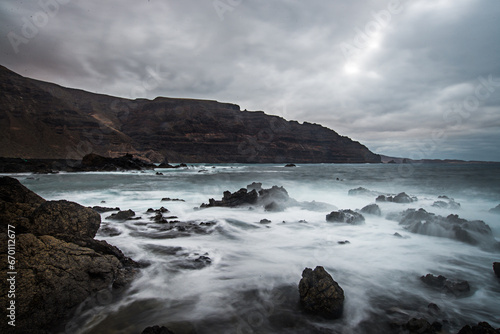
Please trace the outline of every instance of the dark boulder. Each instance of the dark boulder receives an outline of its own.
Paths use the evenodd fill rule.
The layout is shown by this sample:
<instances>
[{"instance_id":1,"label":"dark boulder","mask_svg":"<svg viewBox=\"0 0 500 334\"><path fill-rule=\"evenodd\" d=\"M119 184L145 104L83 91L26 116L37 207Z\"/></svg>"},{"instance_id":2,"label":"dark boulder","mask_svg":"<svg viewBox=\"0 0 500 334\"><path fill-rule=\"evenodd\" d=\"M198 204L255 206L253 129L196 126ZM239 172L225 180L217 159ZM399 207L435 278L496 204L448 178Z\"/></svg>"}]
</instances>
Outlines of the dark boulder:
<instances>
[{"instance_id":1,"label":"dark boulder","mask_svg":"<svg viewBox=\"0 0 500 334\"><path fill-rule=\"evenodd\" d=\"M326 220L329 222L342 223L346 223L356 225L361 224L365 222L365 217L361 214L348 209L349 210L332 211L330 214L326 215Z\"/></svg>"},{"instance_id":2,"label":"dark boulder","mask_svg":"<svg viewBox=\"0 0 500 334\"><path fill-rule=\"evenodd\" d=\"M494 208L490 209L489 212L497 214L500 214L500 204L498 205Z\"/></svg>"},{"instance_id":3,"label":"dark boulder","mask_svg":"<svg viewBox=\"0 0 500 334\"><path fill-rule=\"evenodd\" d=\"M380 207L376 204L370 204L360 209L361 213L374 215L379 216L381 216L381 212Z\"/></svg>"},{"instance_id":4,"label":"dark boulder","mask_svg":"<svg viewBox=\"0 0 500 334\"><path fill-rule=\"evenodd\" d=\"M296 167L296 165L292 163L288 164L286 164L285 167Z\"/></svg>"},{"instance_id":5,"label":"dark boulder","mask_svg":"<svg viewBox=\"0 0 500 334\"><path fill-rule=\"evenodd\" d=\"M123 221L124 220L128 220L135 216L135 212L132 210L131 209L124 211L120 211L117 213L111 214L110 216L106 217L106 219L111 220L119 220Z\"/></svg>"},{"instance_id":6,"label":"dark boulder","mask_svg":"<svg viewBox=\"0 0 500 334\"><path fill-rule=\"evenodd\" d=\"M482 221L477 220L473 221L469 221L461 218L457 215L451 215L444 217L430 213L421 208L420 210L409 209L399 214L393 215L389 215L387 219L397 220L404 228L413 233L455 239L473 245L477 245L486 248L500 249L500 245L495 239L489 226Z\"/></svg>"},{"instance_id":7,"label":"dark boulder","mask_svg":"<svg viewBox=\"0 0 500 334\"><path fill-rule=\"evenodd\" d=\"M460 209L461 207L460 203L455 202L455 200L446 196L438 196L439 200L434 202L432 205L434 207L447 209L456 210Z\"/></svg>"},{"instance_id":8,"label":"dark boulder","mask_svg":"<svg viewBox=\"0 0 500 334\"><path fill-rule=\"evenodd\" d=\"M100 215L91 209L69 201L45 201L12 179L0 179L2 190L0 205L14 211L0 212L2 219L1 229L6 229L8 224L14 225L16 233L16 332L23 333L44 333L53 332L54 327L63 325L73 314L75 310L81 303L95 295L111 288L121 288L128 284L134 275L139 265L132 260L124 256L120 250L106 242L93 239L100 225ZM1 272L8 272L7 261L3 261L0 265ZM5 306L8 301L6 294L0 297L0 303ZM0 331L5 332L6 321L1 323ZM2 257L6 255L7 247L0 251Z\"/></svg>"},{"instance_id":9,"label":"dark boulder","mask_svg":"<svg viewBox=\"0 0 500 334\"><path fill-rule=\"evenodd\" d=\"M392 324L393 329L396 329L398 333L417 334L436 334L441 333L442 324L438 322L430 323L425 319L421 318L411 318L408 322L401 324Z\"/></svg>"},{"instance_id":10,"label":"dark boulder","mask_svg":"<svg viewBox=\"0 0 500 334\"><path fill-rule=\"evenodd\" d=\"M372 191L363 187L357 187L359 188L351 189L348 192L349 197L350 196L377 196L381 193L375 192L377 191Z\"/></svg>"},{"instance_id":11,"label":"dark boulder","mask_svg":"<svg viewBox=\"0 0 500 334\"><path fill-rule=\"evenodd\" d=\"M378 202L392 202L393 198L392 196L379 195L376 199L375 201Z\"/></svg>"},{"instance_id":12,"label":"dark boulder","mask_svg":"<svg viewBox=\"0 0 500 334\"><path fill-rule=\"evenodd\" d=\"M147 328L143 330L141 334L174 334L174 333L164 326L160 326L162 327L156 325L156 326L147 327Z\"/></svg>"},{"instance_id":13,"label":"dark boulder","mask_svg":"<svg viewBox=\"0 0 500 334\"><path fill-rule=\"evenodd\" d=\"M411 203L415 200L410 197L410 196L403 192L393 197L392 202L397 203Z\"/></svg>"},{"instance_id":14,"label":"dark boulder","mask_svg":"<svg viewBox=\"0 0 500 334\"><path fill-rule=\"evenodd\" d=\"M344 299L344 291L332 277L322 266L318 266L313 270L306 267L302 274L302 278L299 283L300 302L305 311L311 313L330 319L335 319L342 316Z\"/></svg>"},{"instance_id":15,"label":"dark boulder","mask_svg":"<svg viewBox=\"0 0 500 334\"><path fill-rule=\"evenodd\" d=\"M63 200L58 201L49 201L42 204L34 211L30 219L30 224L29 231L36 235L71 235L83 238L94 238L100 226L101 219L99 214L90 208L84 207L76 203Z\"/></svg>"},{"instance_id":16,"label":"dark boulder","mask_svg":"<svg viewBox=\"0 0 500 334\"><path fill-rule=\"evenodd\" d=\"M499 279L500 277L500 262L494 262L493 265L493 269L495 274Z\"/></svg>"},{"instance_id":17,"label":"dark boulder","mask_svg":"<svg viewBox=\"0 0 500 334\"><path fill-rule=\"evenodd\" d=\"M468 282L463 280L451 280L441 275L435 276L431 274L424 275L420 278L422 282L430 287L437 289L443 292L455 295L457 297L461 297L470 294L470 286Z\"/></svg>"},{"instance_id":18,"label":"dark boulder","mask_svg":"<svg viewBox=\"0 0 500 334\"><path fill-rule=\"evenodd\" d=\"M476 325L471 326L469 325L464 326L458 333L459 334L500 334L500 328L496 329L493 328L489 323L485 322L481 322Z\"/></svg>"}]
</instances>

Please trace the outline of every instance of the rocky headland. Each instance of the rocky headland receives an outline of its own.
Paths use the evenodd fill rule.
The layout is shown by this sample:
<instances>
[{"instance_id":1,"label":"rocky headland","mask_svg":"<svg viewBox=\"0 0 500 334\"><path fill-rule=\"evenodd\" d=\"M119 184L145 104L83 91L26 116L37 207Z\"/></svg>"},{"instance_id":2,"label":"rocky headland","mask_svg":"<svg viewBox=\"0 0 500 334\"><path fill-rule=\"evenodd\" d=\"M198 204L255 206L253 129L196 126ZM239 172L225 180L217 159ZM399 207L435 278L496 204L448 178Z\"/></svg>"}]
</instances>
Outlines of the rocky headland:
<instances>
[{"instance_id":1,"label":"rocky headland","mask_svg":"<svg viewBox=\"0 0 500 334\"><path fill-rule=\"evenodd\" d=\"M381 158L361 144L320 125L286 120L280 117L268 115L261 111L242 111L238 105L216 101L159 97L153 100L141 99L132 100L61 87L54 84L26 78L0 66L0 156L14 158L80 160L85 155L93 153L106 157L118 157L129 153L151 162L177 161L190 162L209 162L266 163L270 162L347 163L381 163Z\"/></svg>"}]
</instances>

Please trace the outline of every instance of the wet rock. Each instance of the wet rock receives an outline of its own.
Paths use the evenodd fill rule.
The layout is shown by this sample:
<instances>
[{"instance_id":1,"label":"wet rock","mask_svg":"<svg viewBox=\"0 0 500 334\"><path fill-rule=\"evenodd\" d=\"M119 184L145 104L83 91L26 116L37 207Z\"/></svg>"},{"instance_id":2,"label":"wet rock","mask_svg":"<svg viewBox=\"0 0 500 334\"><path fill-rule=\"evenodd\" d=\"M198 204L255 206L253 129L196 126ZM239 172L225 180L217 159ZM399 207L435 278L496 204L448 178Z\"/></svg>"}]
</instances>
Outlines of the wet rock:
<instances>
[{"instance_id":1,"label":"wet rock","mask_svg":"<svg viewBox=\"0 0 500 334\"><path fill-rule=\"evenodd\" d=\"M248 187L246 187L248 191L256 190L257 192L261 190L262 188L262 183L258 182L252 182L252 184L248 185L246 186Z\"/></svg>"},{"instance_id":2,"label":"wet rock","mask_svg":"<svg viewBox=\"0 0 500 334\"><path fill-rule=\"evenodd\" d=\"M497 214L500 214L500 204L498 205L494 208L490 209L489 212Z\"/></svg>"},{"instance_id":3,"label":"wet rock","mask_svg":"<svg viewBox=\"0 0 500 334\"><path fill-rule=\"evenodd\" d=\"M403 324L399 325L393 325L393 328L406 333L411 334L435 334L440 333L442 328L442 324L438 322L430 323L425 319L421 318L412 318L407 322Z\"/></svg>"},{"instance_id":4,"label":"wet rock","mask_svg":"<svg viewBox=\"0 0 500 334\"><path fill-rule=\"evenodd\" d=\"M408 195L405 193L403 192L393 197L392 202L397 203L412 203L414 200Z\"/></svg>"},{"instance_id":5,"label":"wet rock","mask_svg":"<svg viewBox=\"0 0 500 334\"><path fill-rule=\"evenodd\" d=\"M476 325L471 326L469 325L464 326L458 333L459 334L500 334L500 328L496 329L493 328L489 323L485 322L481 322Z\"/></svg>"},{"instance_id":6,"label":"wet rock","mask_svg":"<svg viewBox=\"0 0 500 334\"><path fill-rule=\"evenodd\" d=\"M111 214L110 216L106 217L106 219L111 220L128 220L135 216L135 212L132 210L131 209L124 211L120 211L117 213Z\"/></svg>"},{"instance_id":7,"label":"wet rock","mask_svg":"<svg viewBox=\"0 0 500 334\"><path fill-rule=\"evenodd\" d=\"M92 209L97 212L99 213L103 213L113 211L120 211L120 208L118 207L112 208L110 207L94 206L93 205Z\"/></svg>"},{"instance_id":8,"label":"wet rock","mask_svg":"<svg viewBox=\"0 0 500 334\"><path fill-rule=\"evenodd\" d=\"M288 164L286 164L285 167L296 167L296 165L292 163Z\"/></svg>"},{"instance_id":9,"label":"wet rock","mask_svg":"<svg viewBox=\"0 0 500 334\"><path fill-rule=\"evenodd\" d=\"M396 231L393 235L396 237L401 238L403 238L403 236L397 232Z\"/></svg>"},{"instance_id":10,"label":"wet rock","mask_svg":"<svg viewBox=\"0 0 500 334\"><path fill-rule=\"evenodd\" d=\"M376 204L370 204L360 209L361 213L374 215L379 216L381 216L381 212L380 207Z\"/></svg>"},{"instance_id":11,"label":"wet rock","mask_svg":"<svg viewBox=\"0 0 500 334\"><path fill-rule=\"evenodd\" d=\"M379 195L376 199L375 201L378 202L392 202L393 198L392 196Z\"/></svg>"},{"instance_id":12,"label":"wet rock","mask_svg":"<svg viewBox=\"0 0 500 334\"><path fill-rule=\"evenodd\" d=\"M350 196L376 196L380 195L380 193L375 191L372 191L363 187L357 187L359 188L351 189L348 192L349 197Z\"/></svg>"},{"instance_id":13,"label":"wet rock","mask_svg":"<svg viewBox=\"0 0 500 334\"><path fill-rule=\"evenodd\" d=\"M342 245L349 244L351 243L347 240L343 240L345 241L338 241L337 243Z\"/></svg>"},{"instance_id":14,"label":"wet rock","mask_svg":"<svg viewBox=\"0 0 500 334\"><path fill-rule=\"evenodd\" d=\"M446 196L440 196L438 197L440 200L434 202L432 205L434 207L446 209L457 210L461 208L461 207L460 203L455 202L455 200Z\"/></svg>"},{"instance_id":15,"label":"wet rock","mask_svg":"<svg viewBox=\"0 0 500 334\"><path fill-rule=\"evenodd\" d=\"M156 172L156 175L159 176L163 176L164 174L160 172Z\"/></svg>"},{"instance_id":16,"label":"wet rock","mask_svg":"<svg viewBox=\"0 0 500 334\"><path fill-rule=\"evenodd\" d=\"M494 262L493 265L493 269L495 274L499 279L500 277L500 262Z\"/></svg>"},{"instance_id":17,"label":"wet rock","mask_svg":"<svg viewBox=\"0 0 500 334\"><path fill-rule=\"evenodd\" d=\"M11 223L13 217L8 215L15 209L16 219L16 257L17 262L16 291L16 333L52 333L55 326L62 326L72 315L77 306L95 294L114 288L122 288L132 279L139 264L124 256L119 249L105 242L93 239L100 225L100 215L91 209L69 201L46 201L24 187L14 179L0 179L0 207L7 210L0 210L2 221L1 229L6 227L3 223ZM8 301L7 294L0 297L0 303L5 306ZM1 272L7 272L7 260L0 264ZM0 250L2 257L7 255L5 250ZM17 227L17 222L22 222L24 226Z\"/></svg>"},{"instance_id":18,"label":"wet rock","mask_svg":"<svg viewBox=\"0 0 500 334\"><path fill-rule=\"evenodd\" d=\"M185 200L176 198L171 199L173 198L162 198L161 201L176 201L185 202Z\"/></svg>"},{"instance_id":19,"label":"wet rock","mask_svg":"<svg viewBox=\"0 0 500 334\"><path fill-rule=\"evenodd\" d=\"M478 245L485 248L489 248L500 249L500 244L495 239L489 226L482 221L477 220L473 221L462 219L457 215L451 215L444 217L430 213L421 208L420 210L409 209L399 214L393 215L389 215L387 219L397 220L404 228L413 233L449 238L454 239L473 245Z\"/></svg>"},{"instance_id":20,"label":"wet rock","mask_svg":"<svg viewBox=\"0 0 500 334\"><path fill-rule=\"evenodd\" d=\"M106 226L107 227L101 227L99 231L100 235L111 237L117 236L122 234L122 232L115 228Z\"/></svg>"},{"instance_id":21,"label":"wet rock","mask_svg":"<svg viewBox=\"0 0 500 334\"><path fill-rule=\"evenodd\" d=\"M270 224L271 222L271 220L265 219L261 219L260 222L260 224Z\"/></svg>"},{"instance_id":22,"label":"wet rock","mask_svg":"<svg viewBox=\"0 0 500 334\"><path fill-rule=\"evenodd\" d=\"M467 295L470 291L470 286L468 282L463 280L451 280L441 275L435 276L431 274L424 275L420 278L422 282L431 287L443 291L443 292L452 294L458 297Z\"/></svg>"},{"instance_id":23,"label":"wet rock","mask_svg":"<svg viewBox=\"0 0 500 334\"><path fill-rule=\"evenodd\" d=\"M326 215L326 220L329 222L342 223L346 223L356 225L361 224L365 222L365 220L364 216L359 213L353 211L349 209L348 210L332 211L330 214Z\"/></svg>"},{"instance_id":24,"label":"wet rock","mask_svg":"<svg viewBox=\"0 0 500 334\"><path fill-rule=\"evenodd\" d=\"M213 199L209 199L209 204L202 204L200 208L217 207L235 207L247 205L253 205L257 203L258 194L256 190L246 191L248 190L244 188L242 188L236 192L232 193L229 191L224 191L222 200L218 201Z\"/></svg>"},{"instance_id":25,"label":"wet rock","mask_svg":"<svg viewBox=\"0 0 500 334\"><path fill-rule=\"evenodd\" d=\"M155 326L147 327L147 328L143 330L141 334L174 334L174 333L164 326L160 326L156 325Z\"/></svg>"},{"instance_id":26,"label":"wet rock","mask_svg":"<svg viewBox=\"0 0 500 334\"><path fill-rule=\"evenodd\" d=\"M305 311L311 313L330 319L335 319L341 317L343 311L344 293L341 287L335 282L330 274L326 272L322 266L317 266L314 270L307 268L303 271L301 280L299 286L300 302Z\"/></svg>"}]
</instances>

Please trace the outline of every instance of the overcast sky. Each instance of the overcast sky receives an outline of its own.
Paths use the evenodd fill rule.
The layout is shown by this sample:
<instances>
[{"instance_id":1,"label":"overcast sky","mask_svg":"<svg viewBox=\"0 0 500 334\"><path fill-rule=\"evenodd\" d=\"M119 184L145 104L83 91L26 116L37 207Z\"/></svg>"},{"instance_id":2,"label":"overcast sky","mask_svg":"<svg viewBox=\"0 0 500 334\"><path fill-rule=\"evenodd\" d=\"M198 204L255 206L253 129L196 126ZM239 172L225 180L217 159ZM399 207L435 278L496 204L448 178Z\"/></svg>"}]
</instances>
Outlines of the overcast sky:
<instances>
[{"instance_id":1,"label":"overcast sky","mask_svg":"<svg viewBox=\"0 0 500 334\"><path fill-rule=\"evenodd\" d=\"M129 98L165 96L211 99L239 104L242 109L260 110L292 120L319 123L362 143L375 153L412 158L448 158L500 161L500 0L402 0L398 1L282 0L153 0L87 1L65 0L10 1L0 2L0 64L22 75L75 88Z\"/></svg>"}]
</instances>

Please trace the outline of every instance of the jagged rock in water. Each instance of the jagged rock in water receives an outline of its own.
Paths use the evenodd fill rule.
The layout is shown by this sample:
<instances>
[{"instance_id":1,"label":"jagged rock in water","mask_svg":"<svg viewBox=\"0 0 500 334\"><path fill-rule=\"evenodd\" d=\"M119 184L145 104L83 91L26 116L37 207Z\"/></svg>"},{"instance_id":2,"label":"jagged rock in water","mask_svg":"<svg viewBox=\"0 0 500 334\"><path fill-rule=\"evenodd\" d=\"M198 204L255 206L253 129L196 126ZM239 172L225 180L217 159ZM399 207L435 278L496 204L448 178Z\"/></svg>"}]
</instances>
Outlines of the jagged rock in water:
<instances>
[{"instance_id":1,"label":"jagged rock in water","mask_svg":"<svg viewBox=\"0 0 500 334\"><path fill-rule=\"evenodd\" d=\"M500 214L500 204L498 205L494 208L490 209L489 212L493 213Z\"/></svg>"},{"instance_id":2,"label":"jagged rock in water","mask_svg":"<svg viewBox=\"0 0 500 334\"><path fill-rule=\"evenodd\" d=\"M174 333L164 326L160 326L156 325L155 326L147 327L147 328L143 330L141 334L174 334Z\"/></svg>"},{"instance_id":3,"label":"jagged rock in water","mask_svg":"<svg viewBox=\"0 0 500 334\"><path fill-rule=\"evenodd\" d=\"M111 214L110 216L106 217L106 219L111 220L128 220L135 216L135 212L132 210L131 209L124 211L120 211L117 213Z\"/></svg>"},{"instance_id":4,"label":"jagged rock in water","mask_svg":"<svg viewBox=\"0 0 500 334\"><path fill-rule=\"evenodd\" d=\"M397 203L411 203L415 200L410 197L410 196L403 192L393 197L392 202Z\"/></svg>"},{"instance_id":5,"label":"jagged rock in water","mask_svg":"<svg viewBox=\"0 0 500 334\"><path fill-rule=\"evenodd\" d=\"M381 216L381 212L380 207L376 204L370 204L360 209L361 213L374 215L379 216Z\"/></svg>"},{"instance_id":6,"label":"jagged rock in water","mask_svg":"<svg viewBox=\"0 0 500 334\"><path fill-rule=\"evenodd\" d=\"M357 187L359 188L351 189L348 192L349 197L350 196L377 196L381 194L375 191L372 191L363 187Z\"/></svg>"},{"instance_id":7,"label":"jagged rock in water","mask_svg":"<svg viewBox=\"0 0 500 334\"><path fill-rule=\"evenodd\" d=\"M365 219L363 215L349 209L348 210L332 211L330 214L326 215L326 219L328 222L345 223L356 225L361 224L365 222Z\"/></svg>"},{"instance_id":8,"label":"jagged rock in water","mask_svg":"<svg viewBox=\"0 0 500 334\"><path fill-rule=\"evenodd\" d=\"M29 333L51 333L56 326L63 325L72 315L78 305L98 293L112 288L122 288L130 281L139 265L132 260L124 256L120 250L104 241L94 240L95 234L100 225L100 215L91 209L69 201L46 201L20 184L17 180L6 177L0 177L0 226L2 234L7 231L7 224L16 225L16 288L16 328L16 332ZM7 293L0 297L1 305L7 305ZM0 270L7 272L7 261L1 261ZM4 320L0 326L1 331L7 333ZM6 256L7 248L0 250L2 257Z\"/></svg>"},{"instance_id":9,"label":"jagged rock in water","mask_svg":"<svg viewBox=\"0 0 500 334\"><path fill-rule=\"evenodd\" d=\"M461 207L460 203L458 203L452 198L446 197L448 196L438 196L439 201L435 201L432 205L434 207L447 209L456 210L460 209Z\"/></svg>"},{"instance_id":10,"label":"jagged rock in water","mask_svg":"<svg viewBox=\"0 0 500 334\"><path fill-rule=\"evenodd\" d=\"M420 277L421 281L427 285L434 288L438 289L446 293L450 293L458 297L467 295L470 291L470 286L468 282L464 280L451 280L441 275L435 276L431 274L429 274Z\"/></svg>"},{"instance_id":11,"label":"jagged rock in water","mask_svg":"<svg viewBox=\"0 0 500 334\"><path fill-rule=\"evenodd\" d=\"M456 334L500 334L500 328L496 329L493 328L489 323L485 322L481 322L476 325L470 326L471 325L466 325Z\"/></svg>"},{"instance_id":12,"label":"jagged rock in water","mask_svg":"<svg viewBox=\"0 0 500 334\"><path fill-rule=\"evenodd\" d=\"M495 274L499 279L500 277L500 262L494 262L493 265L493 269Z\"/></svg>"},{"instance_id":13,"label":"jagged rock in water","mask_svg":"<svg viewBox=\"0 0 500 334\"><path fill-rule=\"evenodd\" d=\"M292 163L288 164L286 164L285 167L296 167L296 165Z\"/></svg>"},{"instance_id":14,"label":"jagged rock in water","mask_svg":"<svg viewBox=\"0 0 500 334\"><path fill-rule=\"evenodd\" d=\"M94 206L93 205L92 209L97 212L100 213L104 213L112 211L120 211L120 208L118 207L112 208L110 207Z\"/></svg>"},{"instance_id":15,"label":"jagged rock in water","mask_svg":"<svg viewBox=\"0 0 500 334\"><path fill-rule=\"evenodd\" d=\"M305 268L302 274L302 278L299 283L300 302L305 311L330 319L335 319L341 317L343 312L344 292L342 288L335 282L330 274L321 266L318 266L313 270L309 268Z\"/></svg>"},{"instance_id":16,"label":"jagged rock in water","mask_svg":"<svg viewBox=\"0 0 500 334\"><path fill-rule=\"evenodd\" d=\"M393 215L388 215L388 219L399 221L399 224L404 226L404 228L413 233L455 239L467 243L480 246L485 248L500 249L500 244L495 239L489 226L480 220L470 221L461 218L457 215L452 214L446 217L439 216L420 208L419 210L409 209L399 214Z\"/></svg>"}]
</instances>

